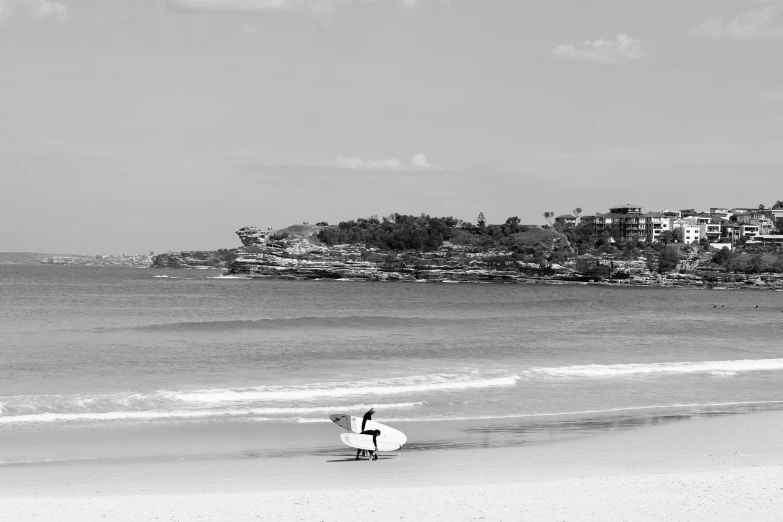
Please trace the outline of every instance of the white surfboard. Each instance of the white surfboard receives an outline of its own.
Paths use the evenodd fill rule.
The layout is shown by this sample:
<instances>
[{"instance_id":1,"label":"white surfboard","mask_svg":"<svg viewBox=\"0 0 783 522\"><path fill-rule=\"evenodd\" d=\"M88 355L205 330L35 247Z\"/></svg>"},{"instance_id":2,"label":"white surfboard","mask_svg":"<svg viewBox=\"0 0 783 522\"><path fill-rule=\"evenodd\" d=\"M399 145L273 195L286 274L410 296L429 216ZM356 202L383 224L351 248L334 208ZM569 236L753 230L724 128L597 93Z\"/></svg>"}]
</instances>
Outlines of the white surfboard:
<instances>
[{"instance_id":1,"label":"white surfboard","mask_svg":"<svg viewBox=\"0 0 783 522\"><path fill-rule=\"evenodd\" d=\"M407 436L400 431L378 422L368 420L365 426L365 430L381 430L381 436L398 442L400 446L404 445L407 441ZM330 419L339 426L349 431L359 434L362 430L362 418L345 414L330 415Z\"/></svg>"},{"instance_id":2,"label":"white surfboard","mask_svg":"<svg viewBox=\"0 0 783 522\"><path fill-rule=\"evenodd\" d=\"M364 435L353 433L342 433L340 436L343 443L352 448L374 451L375 447L372 435ZM400 449L401 445L397 442L382 436L376 437L376 439L378 446L378 451L387 452L396 451Z\"/></svg>"}]
</instances>

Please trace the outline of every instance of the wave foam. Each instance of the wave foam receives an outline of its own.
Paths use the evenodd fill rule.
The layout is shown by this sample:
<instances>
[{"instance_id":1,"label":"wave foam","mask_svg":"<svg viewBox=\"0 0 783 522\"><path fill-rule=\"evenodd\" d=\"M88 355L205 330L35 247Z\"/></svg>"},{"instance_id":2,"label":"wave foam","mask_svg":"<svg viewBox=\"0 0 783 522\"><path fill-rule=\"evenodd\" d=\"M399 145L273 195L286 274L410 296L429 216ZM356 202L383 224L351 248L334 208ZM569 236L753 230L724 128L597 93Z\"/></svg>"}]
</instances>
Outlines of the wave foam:
<instances>
[{"instance_id":1,"label":"wave foam","mask_svg":"<svg viewBox=\"0 0 783 522\"><path fill-rule=\"evenodd\" d=\"M246 408L236 409L196 409L190 410L182 409L164 410L160 409L138 410L92 411L88 408L102 402L83 399L49 403L46 407L48 411L20 408L14 413L3 412L0 416L0 424L11 424L45 422L94 421L151 420L168 420L219 417L252 417L255 421L270 420L284 420L279 417L265 417L263 416L301 415L331 412L364 411L372 406L384 410L393 410L410 409L423 406L425 402L416 402L381 404L365 404L295 407ZM64 406L76 407L82 411L61 412ZM115 401L115 407L128 402Z\"/></svg>"},{"instance_id":2,"label":"wave foam","mask_svg":"<svg viewBox=\"0 0 783 522\"><path fill-rule=\"evenodd\" d=\"M388 395L437 391L454 391L479 388L488 388L502 386L514 386L519 379L519 375L485 378L445 374L390 379L381 379L370 381L359 381L352 383L324 383L296 386L267 386L239 389L215 389L173 393L177 399L186 402L212 403L227 402L279 400L307 400L328 397L340 397L362 395Z\"/></svg>"},{"instance_id":3,"label":"wave foam","mask_svg":"<svg viewBox=\"0 0 783 522\"><path fill-rule=\"evenodd\" d=\"M770 371L783 370L783 358L776 359L740 360L658 363L640 364L596 365L580 365L546 368L534 368L527 371L527 375L550 377L573 377L606 378L640 375L661 374L687 374L704 373L725 376L735 375L740 372L759 371Z\"/></svg>"}]
</instances>

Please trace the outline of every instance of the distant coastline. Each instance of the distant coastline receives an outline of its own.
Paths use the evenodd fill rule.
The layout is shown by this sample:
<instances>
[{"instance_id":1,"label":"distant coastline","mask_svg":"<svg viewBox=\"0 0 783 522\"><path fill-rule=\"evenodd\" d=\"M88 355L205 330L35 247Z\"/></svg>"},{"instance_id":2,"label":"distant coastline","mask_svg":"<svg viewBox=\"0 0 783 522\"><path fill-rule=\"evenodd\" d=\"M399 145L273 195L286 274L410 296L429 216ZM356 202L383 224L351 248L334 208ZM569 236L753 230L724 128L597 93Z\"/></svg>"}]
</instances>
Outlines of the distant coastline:
<instances>
[{"instance_id":1,"label":"distant coastline","mask_svg":"<svg viewBox=\"0 0 783 522\"><path fill-rule=\"evenodd\" d=\"M152 266L154 259L154 254L127 255L123 254L83 255L75 254L59 254L24 252L0 252L0 265L70 265L93 266L111 266L144 267Z\"/></svg>"}]
</instances>

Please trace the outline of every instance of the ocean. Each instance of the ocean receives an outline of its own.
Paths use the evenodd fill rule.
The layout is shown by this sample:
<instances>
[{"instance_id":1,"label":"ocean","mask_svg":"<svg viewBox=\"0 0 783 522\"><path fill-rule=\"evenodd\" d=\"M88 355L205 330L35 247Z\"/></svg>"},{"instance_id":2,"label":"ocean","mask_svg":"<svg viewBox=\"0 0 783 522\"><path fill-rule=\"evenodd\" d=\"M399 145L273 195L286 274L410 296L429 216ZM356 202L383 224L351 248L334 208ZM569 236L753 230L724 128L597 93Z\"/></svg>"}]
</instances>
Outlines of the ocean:
<instances>
[{"instance_id":1,"label":"ocean","mask_svg":"<svg viewBox=\"0 0 783 522\"><path fill-rule=\"evenodd\" d=\"M374 406L377 420L404 430L408 422L449 423L466 420L472 427L459 435L464 443L486 435L487 424L513 433L568 433L575 426L568 419L581 419L580 429L598 424L632 426L657 419L783 408L783 293L772 291L733 291L581 285L410 283L260 280L225 277L220 270L169 270L65 266L0 265L0 442L0 461L7 464L84 457L86 450L55 455L13 449L30 436L45 440L89 437L91 433L209 433L215 429L274 433L278 425L329 423L329 413L361 413ZM149 448L134 453L135 458L148 456ZM174 443L165 454L178 454Z\"/></svg>"}]
</instances>

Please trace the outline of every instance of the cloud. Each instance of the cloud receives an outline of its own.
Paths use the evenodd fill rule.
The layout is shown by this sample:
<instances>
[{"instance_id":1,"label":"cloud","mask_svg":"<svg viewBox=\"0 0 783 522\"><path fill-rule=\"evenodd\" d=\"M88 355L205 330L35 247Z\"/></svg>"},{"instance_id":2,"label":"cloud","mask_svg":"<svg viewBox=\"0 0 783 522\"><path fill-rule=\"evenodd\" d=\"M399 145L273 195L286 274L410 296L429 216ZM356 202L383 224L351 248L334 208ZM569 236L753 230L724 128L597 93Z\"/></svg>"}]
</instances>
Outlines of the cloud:
<instances>
[{"instance_id":1,"label":"cloud","mask_svg":"<svg viewBox=\"0 0 783 522\"><path fill-rule=\"evenodd\" d=\"M648 55L642 48L639 41L632 38L624 33L620 33L615 40L604 40L586 41L577 46L563 44L554 48L551 52L556 57L567 60L593 62L604 64L626 64L631 61L643 58Z\"/></svg>"},{"instance_id":2,"label":"cloud","mask_svg":"<svg viewBox=\"0 0 783 522\"><path fill-rule=\"evenodd\" d=\"M70 17L67 6L62 2L55 0L0 0L0 23L13 17L24 18L30 21L53 20L61 22L67 21Z\"/></svg>"},{"instance_id":3,"label":"cloud","mask_svg":"<svg viewBox=\"0 0 783 522\"><path fill-rule=\"evenodd\" d=\"M403 164L399 159L376 159L378 160L369 159L365 160L357 156L349 157L337 157L337 166L341 168L369 170L406 170L411 171L434 170L440 170L437 166L430 164L424 153L417 153L411 159L408 165Z\"/></svg>"},{"instance_id":4,"label":"cloud","mask_svg":"<svg viewBox=\"0 0 783 522\"><path fill-rule=\"evenodd\" d=\"M766 39L783 38L783 4L779 5L770 5L766 7L747 11L726 22L722 17L713 17L696 26L692 31L693 36L712 39L727 37L739 39Z\"/></svg>"}]
</instances>

